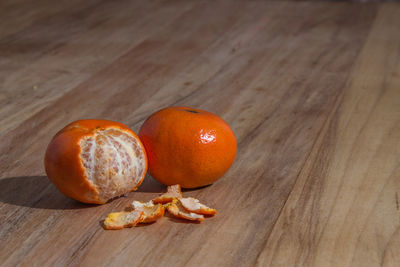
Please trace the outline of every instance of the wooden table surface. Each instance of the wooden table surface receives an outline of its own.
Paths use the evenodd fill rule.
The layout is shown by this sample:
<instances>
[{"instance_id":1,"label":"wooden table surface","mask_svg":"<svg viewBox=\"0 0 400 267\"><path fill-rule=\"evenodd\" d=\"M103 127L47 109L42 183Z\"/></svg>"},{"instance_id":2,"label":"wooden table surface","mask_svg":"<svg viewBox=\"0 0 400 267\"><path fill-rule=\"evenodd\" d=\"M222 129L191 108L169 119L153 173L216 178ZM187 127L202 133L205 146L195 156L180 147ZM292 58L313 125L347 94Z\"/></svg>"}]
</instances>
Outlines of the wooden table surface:
<instances>
[{"instance_id":1,"label":"wooden table surface","mask_svg":"<svg viewBox=\"0 0 400 267\"><path fill-rule=\"evenodd\" d=\"M0 3L0 260L2 266L250 266L399 266L400 254L400 3L218 1L127 1L83 0L61 1L39 0L18 1L5 0ZM101 118L123 122L137 132L145 118L162 107L183 105L207 110L219 115L231 125L238 139L238 153L234 165L226 175L212 186L184 193L218 209L218 215L200 224L190 224L167 217L152 225L116 231L104 231L100 223L109 212L121 210L133 200L150 200L166 189L149 175L138 191L101 206L83 205L60 194L46 177L43 164L44 151L52 136L67 123L82 118Z\"/></svg>"}]
</instances>

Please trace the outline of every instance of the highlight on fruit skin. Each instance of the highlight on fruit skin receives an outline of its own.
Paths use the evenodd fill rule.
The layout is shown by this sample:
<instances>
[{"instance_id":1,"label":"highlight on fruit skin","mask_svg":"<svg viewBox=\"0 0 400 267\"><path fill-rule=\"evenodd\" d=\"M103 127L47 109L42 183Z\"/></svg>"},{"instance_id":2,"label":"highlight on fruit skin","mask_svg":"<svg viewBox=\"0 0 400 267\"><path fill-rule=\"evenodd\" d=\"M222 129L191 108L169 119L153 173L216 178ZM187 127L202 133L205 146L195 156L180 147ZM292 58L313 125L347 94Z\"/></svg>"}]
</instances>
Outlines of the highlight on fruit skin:
<instances>
[{"instance_id":1,"label":"highlight on fruit skin","mask_svg":"<svg viewBox=\"0 0 400 267\"><path fill-rule=\"evenodd\" d=\"M129 228L134 226L141 221L142 215L143 217L143 212L141 211L133 210L135 211L125 212L127 211L110 213L106 218L103 223L104 229L109 230L117 230L125 228Z\"/></svg>"},{"instance_id":2,"label":"highlight on fruit skin","mask_svg":"<svg viewBox=\"0 0 400 267\"><path fill-rule=\"evenodd\" d=\"M53 137L47 148L45 156L45 169L49 178L62 193L71 198L86 203L103 204L111 199L137 189L144 179L147 169L147 157L145 149L137 135L127 126L121 123L105 120L81 120L73 122L62 129Z\"/></svg>"},{"instance_id":3,"label":"highlight on fruit skin","mask_svg":"<svg viewBox=\"0 0 400 267\"><path fill-rule=\"evenodd\" d=\"M152 200L153 203L157 203L164 204L168 203L176 199L182 198L181 186L178 184L174 185L171 185L167 187L167 192Z\"/></svg>"},{"instance_id":4,"label":"highlight on fruit skin","mask_svg":"<svg viewBox=\"0 0 400 267\"><path fill-rule=\"evenodd\" d=\"M143 213L140 223L149 223L154 222L163 217L165 212L165 207L161 204L155 204L151 201L145 203L143 202L137 201L133 201L131 205L132 205L132 209L136 211L142 211Z\"/></svg>"},{"instance_id":5,"label":"highlight on fruit skin","mask_svg":"<svg viewBox=\"0 0 400 267\"><path fill-rule=\"evenodd\" d=\"M203 215L207 215L211 216L216 214L218 210L210 208L203 204L198 201L200 200L190 197L187 198L180 198L179 201L185 209L189 211L194 213Z\"/></svg>"},{"instance_id":6,"label":"highlight on fruit skin","mask_svg":"<svg viewBox=\"0 0 400 267\"><path fill-rule=\"evenodd\" d=\"M187 210L183 207L181 203L178 199L174 199L173 201L168 204L167 205L167 211L174 216L178 218L179 218L192 221L201 222L205 220L204 216L203 215L194 213Z\"/></svg>"},{"instance_id":7,"label":"highlight on fruit skin","mask_svg":"<svg viewBox=\"0 0 400 267\"><path fill-rule=\"evenodd\" d=\"M223 176L229 169L233 163L237 152L237 145L236 138L233 131L225 121L217 115L203 110L186 107L168 107L154 113L148 117L141 127L139 132L139 136L145 147L148 156L149 164L149 172L156 180L165 185L179 184L184 188L195 188L212 184Z\"/></svg>"}]
</instances>

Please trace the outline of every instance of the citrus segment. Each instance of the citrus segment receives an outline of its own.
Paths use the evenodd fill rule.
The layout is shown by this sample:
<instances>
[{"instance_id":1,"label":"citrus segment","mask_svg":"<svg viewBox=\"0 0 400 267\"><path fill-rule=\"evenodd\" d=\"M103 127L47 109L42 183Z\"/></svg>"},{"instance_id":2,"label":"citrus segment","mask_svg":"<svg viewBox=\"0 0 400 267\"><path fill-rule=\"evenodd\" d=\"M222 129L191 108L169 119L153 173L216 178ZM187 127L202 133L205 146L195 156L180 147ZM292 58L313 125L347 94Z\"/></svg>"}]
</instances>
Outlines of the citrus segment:
<instances>
[{"instance_id":1,"label":"citrus segment","mask_svg":"<svg viewBox=\"0 0 400 267\"><path fill-rule=\"evenodd\" d=\"M80 155L85 171L86 177L99 192L99 198L103 201L119 196L135 188L139 183L143 176L145 169L145 155L141 148L140 141L129 133L118 129L109 128L107 129L94 131L92 136L86 136L81 139L80 144L82 151Z\"/></svg>"}]
</instances>

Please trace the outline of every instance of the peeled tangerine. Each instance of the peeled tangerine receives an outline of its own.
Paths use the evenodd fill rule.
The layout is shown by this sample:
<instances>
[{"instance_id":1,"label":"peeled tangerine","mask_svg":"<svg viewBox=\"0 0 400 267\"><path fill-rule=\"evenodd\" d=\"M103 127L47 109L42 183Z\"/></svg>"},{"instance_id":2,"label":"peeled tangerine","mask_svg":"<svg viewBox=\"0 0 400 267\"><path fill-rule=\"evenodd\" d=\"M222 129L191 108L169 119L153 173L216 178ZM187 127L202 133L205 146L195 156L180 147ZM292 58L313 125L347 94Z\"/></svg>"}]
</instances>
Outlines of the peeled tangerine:
<instances>
[{"instance_id":1,"label":"peeled tangerine","mask_svg":"<svg viewBox=\"0 0 400 267\"><path fill-rule=\"evenodd\" d=\"M127 126L122 123L104 120L80 120L69 124L55 135L48 146L45 157L45 169L49 178L62 193L69 197L85 203L103 204L113 198L137 189L144 179L147 169L147 157L144 147L136 134Z\"/></svg>"}]
</instances>

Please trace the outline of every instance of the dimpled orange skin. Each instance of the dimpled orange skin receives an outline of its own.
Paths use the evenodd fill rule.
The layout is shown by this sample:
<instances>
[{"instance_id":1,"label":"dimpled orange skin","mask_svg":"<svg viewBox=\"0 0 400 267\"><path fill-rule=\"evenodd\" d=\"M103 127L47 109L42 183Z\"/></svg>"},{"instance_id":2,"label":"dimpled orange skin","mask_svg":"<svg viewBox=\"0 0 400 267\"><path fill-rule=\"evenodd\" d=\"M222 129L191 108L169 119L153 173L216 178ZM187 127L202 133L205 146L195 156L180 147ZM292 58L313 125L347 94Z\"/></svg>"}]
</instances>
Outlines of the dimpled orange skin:
<instances>
[{"instance_id":1,"label":"dimpled orange skin","mask_svg":"<svg viewBox=\"0 0 400 267\"><path fill-rule=\"evenodd\" d=\"M85 171L80 158L81 148L79 144L81 138L88 135L92 135L95 130L100 129L114 128L124 130L130 132L134 137L138 138L136 134L127 126L118 122L103 120L87 119L89 120L81 120L73 122L62 129L55 135L49 144L46 151L44 163L46 172L49 178L61 193L71 198L85 203L102 204L106 202L99 200L97 191L86 178ZM143 181L147 170L147 159L146 166L143 176L138 184L132 191L136 190ZM144 154L145 149L143 148Z\"/></svg>"},{"instance_id":2,"label":"dimpled orange skin","mask_svg":"<svg viewBox=\"0 0 400 267\"><path fill-rule=\"evenodd\" d=\"M179 184L184 188L194 188L212 184L226 173L233 163L236 155L237 147L236 139L232 130L225 121L216 115L206 111L185 107L170 107L161 110L151 115L144 123L139 132L139 136L146 149L148 157L149 171L154 178L165 185L170 185Z\"/></svg>"}]
</instances>

